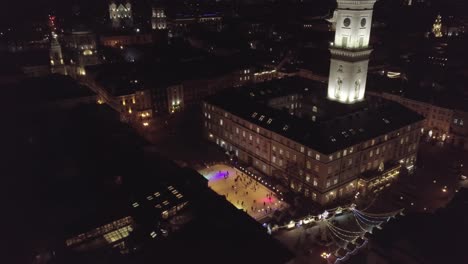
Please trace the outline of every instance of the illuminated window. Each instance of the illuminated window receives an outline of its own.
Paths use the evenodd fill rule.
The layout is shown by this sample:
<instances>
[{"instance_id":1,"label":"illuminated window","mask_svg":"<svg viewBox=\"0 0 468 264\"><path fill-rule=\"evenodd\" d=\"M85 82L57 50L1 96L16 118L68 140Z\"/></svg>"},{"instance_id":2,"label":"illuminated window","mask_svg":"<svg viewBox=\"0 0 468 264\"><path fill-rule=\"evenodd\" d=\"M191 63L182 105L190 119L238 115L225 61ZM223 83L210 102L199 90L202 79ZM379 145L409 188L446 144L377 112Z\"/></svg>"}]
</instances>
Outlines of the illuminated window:
<instances>
[{"instance_id":1,"label":"illuminated window","mask_svg":"<svg viewBox=\"0 0 468 264\"><path fill-rule=\"evenodd\" d=\"M300 148L300 152L303 153L304 153L305 149L302 145Z\"/></svg>"},{"instance_id":2,"label":"illuminated window","mask_svg":"<svg viewBox=\"0 0 468 264\"><path fill-rule=\"evenodd\" d=\"M314 178L313 181L313 186L318 186L318 182L317 178Z\"/></svg>"},{"instance_id":3,"label":"illuminated window","mask_svg":"<svg viewBox=\"0 0 468 264\"><path fill-rule=\"evenodd\" d=\"M316 154L315 156L316 160L320 160L320 154Z\"/></svg>"},{"instance_id":4,"label":"illuminated window","mask_svg":"<svg viewBox=\"0 0 468 264\"><path fill-rule=\"evenodd\" d=\"M223 125L223 121L224 120L220 119L219 123L222 127Z\"/></svg>"},{"instance_id":5,"label":"illuminated window","mask_svg":"<svg viewBox=\"0 0 468 264\"><path fill-rule=\"evenodd\" d=\"M311 165L310 161L307 161L306 164L307 169L311 169Z\"/></svg>"}]
</instances>

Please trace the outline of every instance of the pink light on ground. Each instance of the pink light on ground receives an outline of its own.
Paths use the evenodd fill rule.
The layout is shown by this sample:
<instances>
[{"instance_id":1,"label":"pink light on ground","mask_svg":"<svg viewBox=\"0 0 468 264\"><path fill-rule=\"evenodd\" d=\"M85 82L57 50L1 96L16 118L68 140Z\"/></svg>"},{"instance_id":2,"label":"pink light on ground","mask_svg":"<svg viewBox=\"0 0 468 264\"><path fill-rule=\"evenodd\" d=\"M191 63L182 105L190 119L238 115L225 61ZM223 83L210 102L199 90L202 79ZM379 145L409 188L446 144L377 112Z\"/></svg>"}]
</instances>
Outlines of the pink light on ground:
<instances>
[{"instance_id":1,"label":"pink light on ground","mask_svg":"<svg viewBox=\"0 0 468 264\"><path fill-rule=\"evenodd\" d=\"M272 196L271 199L268 197L266 197L262 198L260 202L262 203L264 202L266 204L271 204L276 202L277 201L276 197Z\"/></svg>"}]
</instances>

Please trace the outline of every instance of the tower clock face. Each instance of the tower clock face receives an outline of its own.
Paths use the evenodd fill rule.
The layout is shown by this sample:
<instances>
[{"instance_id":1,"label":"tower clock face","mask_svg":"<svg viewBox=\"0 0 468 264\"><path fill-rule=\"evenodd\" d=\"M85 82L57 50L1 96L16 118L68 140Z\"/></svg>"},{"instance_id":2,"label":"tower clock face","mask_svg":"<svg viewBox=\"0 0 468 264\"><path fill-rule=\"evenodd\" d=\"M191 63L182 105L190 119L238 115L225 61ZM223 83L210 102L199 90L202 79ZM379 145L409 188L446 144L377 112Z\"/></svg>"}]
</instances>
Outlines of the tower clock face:
<instances>
[{"instance_id":1,"label":"tower clock face","mask_svg":"<svg viewBox=\"0 0 468 264\"><path fill-rule=\"evenodd\" d=\"M343 24L345 27L349 27L351 23L351 22L350 18L345 18L343 22Z\"/></svg>"},{"instance_id":2,"label":"tower clock face","mask_svg":"<svg viewBox=\"0 0 468 264\"><path fill-rule=\"evenodd\" d=\"M360 23L361 25L361 27L365 27L366 23L367 23L366 18L362 18Z\"/></svg>"}]
</instances>

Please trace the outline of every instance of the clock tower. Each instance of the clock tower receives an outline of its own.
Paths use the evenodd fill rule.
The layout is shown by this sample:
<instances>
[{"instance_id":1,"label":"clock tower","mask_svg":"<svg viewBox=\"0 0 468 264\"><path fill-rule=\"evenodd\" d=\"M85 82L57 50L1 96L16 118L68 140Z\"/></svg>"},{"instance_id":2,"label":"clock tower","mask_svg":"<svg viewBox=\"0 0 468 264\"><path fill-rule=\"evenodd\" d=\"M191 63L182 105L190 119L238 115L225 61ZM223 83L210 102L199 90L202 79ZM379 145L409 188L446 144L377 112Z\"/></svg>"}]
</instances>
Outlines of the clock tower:
<instances>
[{"instance_id":1,"label":"clock tower","mask_svg":"<svg viewBox=\"0 0 468 264\"><path fill-rule=\"evenodd\" d=\"M369 41L371 29L372 21L373 6L376 0L337 0L338 6L331 21L332 21L335 27L335 38L330 48L331 56L330 70L327 97L332 100L350 104L364 100L369 58L372 50L369 46Z\"/></svg>"}]
</instances>

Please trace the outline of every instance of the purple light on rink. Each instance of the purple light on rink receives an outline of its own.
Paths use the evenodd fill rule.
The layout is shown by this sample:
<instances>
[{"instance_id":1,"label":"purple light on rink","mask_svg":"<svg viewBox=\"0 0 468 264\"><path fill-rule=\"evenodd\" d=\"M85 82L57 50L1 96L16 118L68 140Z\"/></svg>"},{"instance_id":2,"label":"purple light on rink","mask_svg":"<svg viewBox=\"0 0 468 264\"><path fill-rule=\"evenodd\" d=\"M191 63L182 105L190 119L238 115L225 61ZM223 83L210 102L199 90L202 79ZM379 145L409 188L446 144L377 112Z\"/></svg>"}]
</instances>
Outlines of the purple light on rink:
<instances>
[{"instance_id":1,"label":"purple light on rink","mask_svg":"<svg viewBox=\"0 0 468 264\"><path fill-rule=\"evenodd\" d=\"M222 179L224 179L224 177L226 174L226 172L213 172L209 174L208 174L206 178L210 181L216 181Z\"/></svg>"}]
</instances>

